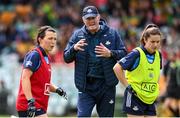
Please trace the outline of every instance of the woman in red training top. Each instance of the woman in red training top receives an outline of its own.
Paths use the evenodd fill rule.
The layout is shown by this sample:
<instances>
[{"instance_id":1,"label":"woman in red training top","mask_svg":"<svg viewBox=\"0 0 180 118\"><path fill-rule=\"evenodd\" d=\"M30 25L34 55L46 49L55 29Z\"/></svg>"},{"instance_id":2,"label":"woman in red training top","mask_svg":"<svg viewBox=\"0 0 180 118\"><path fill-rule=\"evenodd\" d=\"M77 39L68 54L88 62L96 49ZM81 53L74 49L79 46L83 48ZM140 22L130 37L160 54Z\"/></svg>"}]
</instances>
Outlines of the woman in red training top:
<instances>
[{"instance_id":1,"label":"woman in red training top","mask_svg":"<svg viewBox=\"0 0 180 118\"><path fill-rule=\"evenodd\" d=\"M36 116L47 117L46 110L47 112L48 101L50 92L55 92L62 96L66 97L66 92L65 92L60 88L58 88L50 82L51 78L51 67L49 58L48 54L55 46L57 38L57 34L55 30L52 27L48 26L42 26L39 30L37 36L37 47L33 50L27 53L24 60L23 64L23 68L21 77L20 84L19 92L17 98L16 104L16 108L18 112L19 117L34 117Z\"/></svg>"}]
</instances>

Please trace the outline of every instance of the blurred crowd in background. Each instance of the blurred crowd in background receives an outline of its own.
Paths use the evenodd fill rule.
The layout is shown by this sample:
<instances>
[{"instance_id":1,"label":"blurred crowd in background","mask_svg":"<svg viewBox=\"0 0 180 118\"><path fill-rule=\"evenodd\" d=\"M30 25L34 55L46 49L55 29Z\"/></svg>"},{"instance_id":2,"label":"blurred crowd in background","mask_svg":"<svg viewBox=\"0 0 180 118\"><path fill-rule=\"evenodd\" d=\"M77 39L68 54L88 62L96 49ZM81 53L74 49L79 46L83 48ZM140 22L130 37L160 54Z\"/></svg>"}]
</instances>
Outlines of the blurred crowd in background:
<instances>
[{"instance_id":1,"label":"blurred crowd in background","mask_svg":"<svg viewBox=\"0 0 180 118\"><path fill-rule=\"evenodd\" d=\"M74 90L74 97L72 97L72 103L62 101L59 105L60 110L63 102L65 107L64 111L66 111L69 105L75 107L76 105L76 90L73 84L73 64L68 65L63 62L63 51L73 31L83 25L81 17L83 6L92 5L96 6L99 10L102 18L105 19L108 25L118 30L121 35L123 41L124 41L128 51L139 45L139 41L143 28L149 23L154 23L159 26L163 34L161 46L161 51L163 59L163 67L166 66L166 69L163 68L160 81L160 85L161 91L160 96L165 96L169 75L171 68L170 63L176 64L174 65L179 67L180 51L180 0L0 0L0 95L0 114L5 112L3 108L4 99L12 106L14 105L16 95L19 83L21 65L25 54L34 47L34 43L36 38L37 27L44 25L49 25L55 28L58 32L58 36L56 48L53 50L51 54L53 62L54 73L53 78L56 84L60 84L70 91L69 94ZM11 93L11 98L3 98L3 94L7 94ZM11 106L11 111L9 114L15 113ZM62 111L58 111L54 114L61 114ZM7 93L1 92L7 88ZM56 100L53 105L58 104ZM176 79L180 80L180 76ZM54 112L53 109L49 112ZM179 109L180 107L180 101L179 103Z\"/></svg>"}]
</instances>

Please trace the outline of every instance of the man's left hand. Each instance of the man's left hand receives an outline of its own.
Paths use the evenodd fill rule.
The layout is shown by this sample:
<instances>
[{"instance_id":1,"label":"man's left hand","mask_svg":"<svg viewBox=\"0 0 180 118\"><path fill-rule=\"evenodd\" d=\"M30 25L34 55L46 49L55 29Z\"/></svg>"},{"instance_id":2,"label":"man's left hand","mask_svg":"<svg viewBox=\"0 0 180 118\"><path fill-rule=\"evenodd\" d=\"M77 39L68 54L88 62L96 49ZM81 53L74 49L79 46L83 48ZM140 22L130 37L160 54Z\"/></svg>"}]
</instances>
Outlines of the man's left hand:
<instances>
[{"instance_id":1,"label":"man's left hand","mask_svg":"<svg viewBox=\"0 0 180 118\"><path fill-rule=\"evenodd\" d=\"M101 43L100 44L100 45L95 47L95 52L97 57L111 57L111 51L107 48Z\"/></svg>"}]
</instances>

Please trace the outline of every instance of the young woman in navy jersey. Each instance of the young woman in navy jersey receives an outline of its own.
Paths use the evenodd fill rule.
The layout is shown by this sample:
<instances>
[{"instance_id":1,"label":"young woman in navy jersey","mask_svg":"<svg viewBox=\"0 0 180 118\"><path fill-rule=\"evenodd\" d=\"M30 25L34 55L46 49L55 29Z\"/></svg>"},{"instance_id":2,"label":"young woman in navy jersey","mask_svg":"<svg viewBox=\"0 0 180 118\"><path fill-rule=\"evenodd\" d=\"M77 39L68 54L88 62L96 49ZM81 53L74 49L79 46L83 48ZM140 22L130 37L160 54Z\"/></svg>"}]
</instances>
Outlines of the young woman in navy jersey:
<instances>
[{"instance_id":1,"label":"young woman in navy jersey","mask_svg":"<svg viewBox=\"0 0 180 118\"><path fill-rule=\"evenodd\" d=\"M140 40L141 44L141 46L136 48L123 58L117 63L116 64L113 69L117 77L126 88L124 95L123 110L127 115L129 117L156 117L156 112L154 103L159 93L159 87L158 82L160 74L161 64L162 61L160 52L157 50L160 48L161 34L161 33L157 25L153 24L148 24L150 25L147 25L143 32ZM126 70L125 76L124 74L123 70Z\"/></svg>"}]
</instances>

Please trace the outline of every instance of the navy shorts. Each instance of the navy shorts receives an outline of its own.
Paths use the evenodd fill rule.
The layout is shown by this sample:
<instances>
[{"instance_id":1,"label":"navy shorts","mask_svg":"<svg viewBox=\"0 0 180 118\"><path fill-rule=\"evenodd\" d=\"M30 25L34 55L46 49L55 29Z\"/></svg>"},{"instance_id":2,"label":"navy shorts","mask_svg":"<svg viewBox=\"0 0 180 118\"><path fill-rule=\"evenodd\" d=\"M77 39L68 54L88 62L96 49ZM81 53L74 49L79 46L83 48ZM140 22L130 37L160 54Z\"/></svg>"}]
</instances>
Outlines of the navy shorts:
<instances>
[{"instance_id":1,"label":"navy shorts","mask_svg":"<svg viewBox=\"0 0 180 118\"><path fill-rule=\"evenodd\" d=\"M147 104L141 101L137 96L135 92L131 87L132 86L128 86L125 91L124 93L123 108L123 112L127 113L125 114L137 115L152 116L156 116L156 112L155 103L151 104Z\"/></svg>"},{"instance_id":2,"label":"navy shorts","mask_svg":"<svg viewBox=\"0 0 180 118\"><path fill-rule=\"evenodd\" d=\"M42 109L37 109L35 115L36 116L42 115L47 113ZM27 115L27 111L18 111L18 116L21 117L29 117Z\"/></svg>"}]
</instances>

